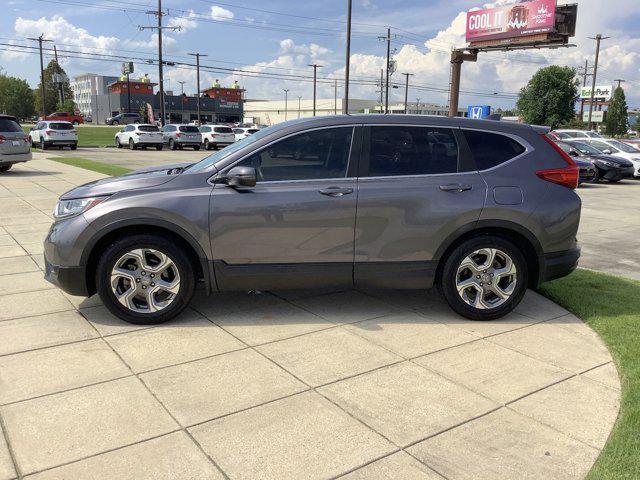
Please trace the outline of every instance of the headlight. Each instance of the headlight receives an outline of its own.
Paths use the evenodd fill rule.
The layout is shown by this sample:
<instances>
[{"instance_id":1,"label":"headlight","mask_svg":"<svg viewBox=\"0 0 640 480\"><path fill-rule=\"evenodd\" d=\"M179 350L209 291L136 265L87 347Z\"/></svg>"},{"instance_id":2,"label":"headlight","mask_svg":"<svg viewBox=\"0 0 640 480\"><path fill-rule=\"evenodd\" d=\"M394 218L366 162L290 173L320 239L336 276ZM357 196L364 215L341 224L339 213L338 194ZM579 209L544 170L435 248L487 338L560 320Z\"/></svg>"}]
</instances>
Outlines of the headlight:
<instances>
[{"instance_id":1,"label":"headlight","mask_svg":"<svg viewBox=\"0 0 640 480\"><path fill-rule=\"evenodd\" d=\"M86 198L66 200L60 200L56 205L54 211L54 218L59 219L66 218L80 214L85 212L107 199L107 197L93 197L91 198Z\"/></svg>"}]
</instances>

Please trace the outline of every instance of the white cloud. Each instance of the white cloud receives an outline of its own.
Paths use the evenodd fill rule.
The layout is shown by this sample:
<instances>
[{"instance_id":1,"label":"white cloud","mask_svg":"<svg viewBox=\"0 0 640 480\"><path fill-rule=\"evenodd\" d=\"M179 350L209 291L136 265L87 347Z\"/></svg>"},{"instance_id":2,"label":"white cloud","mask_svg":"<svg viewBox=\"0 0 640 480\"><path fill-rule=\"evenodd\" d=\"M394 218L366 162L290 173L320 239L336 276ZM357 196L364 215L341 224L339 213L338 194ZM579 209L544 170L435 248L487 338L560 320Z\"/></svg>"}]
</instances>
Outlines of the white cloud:
<instances>
[{"instance_id":1,"label":"white cloud","mask_svg":"<svg viewBox=\"0 0 640 480\"><path fill-rule=\"evenodd\" d=\"M234 13L228 10L215 5L210 8L211 14L211 18L215 20L230 20L234 18Z\"/></svg>"},{"instance_id":2,"label":"white cloud","mask_svg":"<svg viewBox=\"0 0 640 480\"><path fill-rule=\"evenodd\" d=\"M198 26L197 16L193 10L189 10L189 12L178 17L171 17L167 23L168 26L173 27L179 27L180 29L175 33L184 34L189 30L194 29Z\"/></svg>"}]
</instances>

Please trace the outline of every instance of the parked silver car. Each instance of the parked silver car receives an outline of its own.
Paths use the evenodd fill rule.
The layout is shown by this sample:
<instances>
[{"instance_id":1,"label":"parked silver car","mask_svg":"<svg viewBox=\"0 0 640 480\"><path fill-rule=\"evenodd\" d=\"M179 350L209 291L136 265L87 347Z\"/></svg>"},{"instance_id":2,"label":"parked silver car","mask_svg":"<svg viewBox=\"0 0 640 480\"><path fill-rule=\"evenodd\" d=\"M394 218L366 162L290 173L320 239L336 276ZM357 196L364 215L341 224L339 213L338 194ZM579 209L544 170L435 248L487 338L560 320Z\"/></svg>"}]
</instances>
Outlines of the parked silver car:
<instances>
[{"instance_id":1,"label":"parked silver car","mask_svg":"<svg viewBox=\"0 0 640 480\"><path fill-rule=\"evenodd\" d=\"M7 115L0 115L0 173L8 171L16 163L26 162L32 159L29 137L23 130L15 117Z\"/></svg>"},{"instance_id":2,"label":"parked silver car","mask_svg":"<svg viewBox=\"0 0 640 480\"><path fill-rule=\"evenodd\" d=\"M55 221L44 244L46 278L72 295L88 296L98 292L107 309L128 322L144 324L163 322L175 317L190 301L197 285L206 291L359 288L427 289L437 285L452 309L476 321L503 317L520 303L527 288L567 274L576 267L580 254L576 239L582 204L575 192L579 169L570 157L546 136L549 128L484 120L406 115L345 115L300 119L268 127L195 163L152 168L79 186L62 196L55 209Z\"/></svg>"},{"instance_id":3,"label":"parked silver car","mask_svg":"<svg viewBox=\"0 0 640 480\"><path fill-rule=\"evenodd\" d=\"M168 145L171 150L182 149L185 147L193 148L195 150L200 150L202 141L202 136L198 127L193 125L173 124L166 124L161 130L164 144Z\"/></svg>"}]
</instances>

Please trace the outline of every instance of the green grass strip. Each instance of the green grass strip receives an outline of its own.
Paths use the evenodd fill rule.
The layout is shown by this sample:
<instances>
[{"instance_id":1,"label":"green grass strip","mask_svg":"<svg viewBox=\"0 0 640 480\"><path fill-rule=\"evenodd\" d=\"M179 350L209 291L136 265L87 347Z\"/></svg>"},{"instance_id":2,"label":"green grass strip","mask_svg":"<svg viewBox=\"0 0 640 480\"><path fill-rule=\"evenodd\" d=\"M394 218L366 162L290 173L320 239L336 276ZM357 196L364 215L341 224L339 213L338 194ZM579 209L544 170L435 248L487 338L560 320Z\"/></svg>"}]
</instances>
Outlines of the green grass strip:
<instances>
[{"instance_id":1,"label":"green grass strip","mask_svg":"<svg viewBox=\"0 0 640 480\"><path fill-rule=\"evenodd\" d=\"M127 168L78 157L60 157L54 156L47 159L89 170L111 176L119 176L131 172L132 170Z\"/></svg>"},{"instance_id":2,"label":"green grass strip","mask_svg":"<svg viewBox=\"0 0 640 480\"><path fill-rule=\"evenodd\" d=\"M567 277L544 284L541 289L541 293L585 321L589 325L599 334L611 353L621 377L622 387L621 406L620 413L612 433L602 453L587 478L591 480L614 480L632 479L636 480L640 478L640 282L597 272L579 269Z\"/></svg>"}]
</instances>

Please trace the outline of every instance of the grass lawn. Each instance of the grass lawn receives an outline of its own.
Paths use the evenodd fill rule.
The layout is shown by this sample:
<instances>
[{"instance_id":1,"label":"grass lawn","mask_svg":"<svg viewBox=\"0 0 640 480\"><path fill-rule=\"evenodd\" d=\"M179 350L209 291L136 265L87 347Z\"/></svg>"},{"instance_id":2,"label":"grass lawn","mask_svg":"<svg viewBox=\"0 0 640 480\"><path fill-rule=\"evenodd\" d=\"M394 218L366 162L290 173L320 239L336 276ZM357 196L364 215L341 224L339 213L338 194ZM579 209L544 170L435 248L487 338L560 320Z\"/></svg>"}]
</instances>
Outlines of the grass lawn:
<instances>
[{"instance_id":1,"label":"grass lawn","mask_svg":"<svg viewBox=\"0 0 640 480\"><path fill-rule=\"evenodd\" d=\"M541 293L582 319L598 333L607 346L613 357L621 377L622 386L621 407L619 416L613 431L601 455L587 478L591 480L610 479L640 479L640 282L591 271L579 269L567 277L544 284Z\"/></svg>"},{"instance_id":2,"label":"grass lawn","mask_svg":"<svg viewBox=\"0 0 640 480\"><path fill-rule=\"evenodd\" d=\"M96 147L115 146L115 135L123 126L105 126L80 125L75 127L78 133L78 147ZM23 129L27 134L31 125L23 125Z\"/></svg>"},{"instance_id":3,"label":"grass lawn","mask_svg":"<svg viewBox=\"0 0 640 480\"><path fill-rule=\"evenodd\" d=\"M119 166L77 157L60 157L54 156L47 159L89 170L105 174L111 176L119 176L130 172L133 170Z\"/></svg>"}]
</instances>

